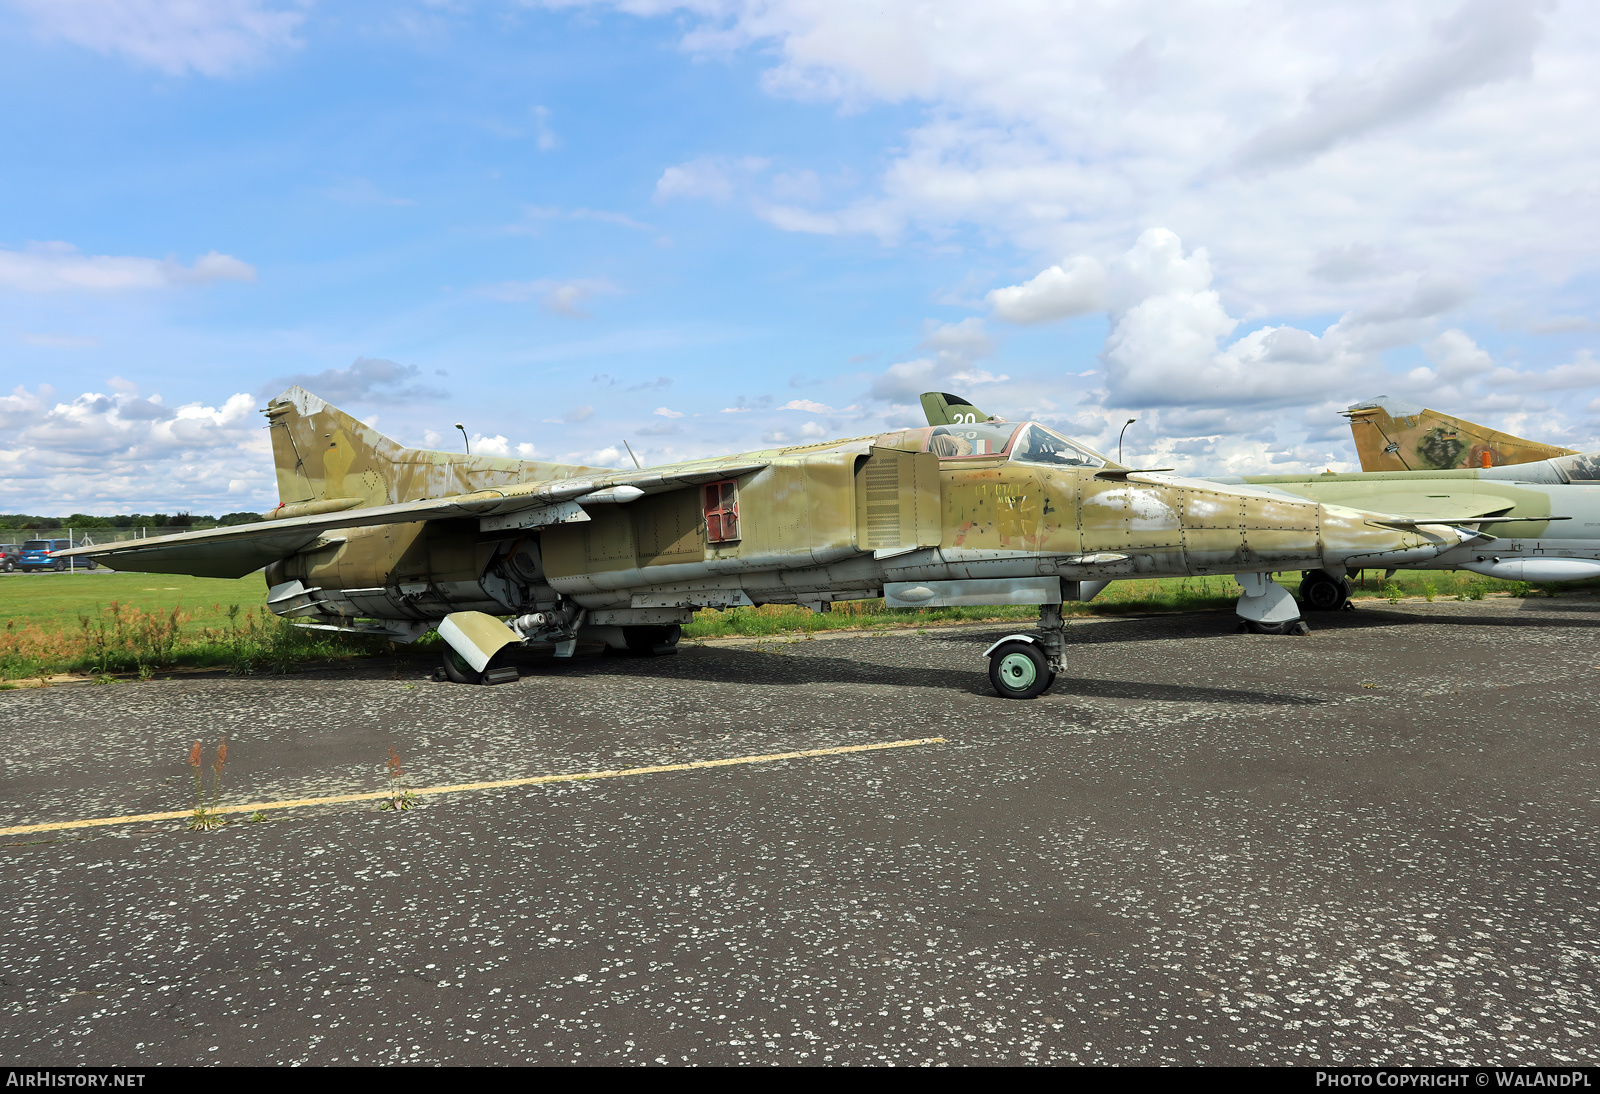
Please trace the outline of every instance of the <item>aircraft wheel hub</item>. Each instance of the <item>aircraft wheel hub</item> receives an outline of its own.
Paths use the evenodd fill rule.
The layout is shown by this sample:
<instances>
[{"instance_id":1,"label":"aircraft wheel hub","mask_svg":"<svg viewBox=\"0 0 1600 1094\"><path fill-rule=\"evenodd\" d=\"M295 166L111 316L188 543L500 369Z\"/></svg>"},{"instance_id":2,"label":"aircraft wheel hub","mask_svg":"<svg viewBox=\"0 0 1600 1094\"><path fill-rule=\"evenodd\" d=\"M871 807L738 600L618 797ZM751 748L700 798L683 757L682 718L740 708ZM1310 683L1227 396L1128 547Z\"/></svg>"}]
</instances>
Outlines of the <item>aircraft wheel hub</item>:
<instances>
[{"instance_id":1,"label":"aircraft wheel hub","mask_svg":"<svg viewBox=\"0 0 1600 1094\"><path fill-rule=\"evenodd\" d=\"M1026 690L1037 678L1037 669L1033 660L1023 653L1011 653L1000 660L999 672L1009 687L1015 690Z\"/></svg>"}]
</instances>

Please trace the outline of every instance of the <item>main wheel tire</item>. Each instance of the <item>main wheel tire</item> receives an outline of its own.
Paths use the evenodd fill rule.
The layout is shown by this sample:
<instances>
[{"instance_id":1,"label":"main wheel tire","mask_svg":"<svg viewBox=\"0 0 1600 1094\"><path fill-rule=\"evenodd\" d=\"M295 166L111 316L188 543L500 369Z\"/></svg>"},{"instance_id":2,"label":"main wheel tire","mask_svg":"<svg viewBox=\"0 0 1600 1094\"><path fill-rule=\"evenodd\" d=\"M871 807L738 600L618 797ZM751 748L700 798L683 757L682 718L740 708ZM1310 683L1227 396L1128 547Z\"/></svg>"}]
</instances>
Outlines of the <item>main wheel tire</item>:
<instances>
[{"instance_id":1,"label":"main wheel tire","mask_svg":"<svg viewBox=\"0 0 1600 1094\"><path fill-rule=\"evenodd\" d=\"M1237 627L1237 633L1245 633L1271 635L1284 635L1305 636L1311 633L1308 625L1302 618L1276 623L1264 623L1240 618Z\"/></svg>"},{"instance_id":2,"label":"main wheel tire","mask_svg":"<svg viewBox=\"0 0 1600 1094\"><path fill-rule=\"evenodd\" d=\"M640 657L660 656L675 653L677 645L681 637L681 626L676 624L671 625L629 626L623 628L624 639L631 654Z\"/></svg>"},{"instance_id":3,"label":"main wheel tire","mask_svg":"<svg viewBox=\"0 0 1600 1094\"><path fill-rule=\"evenodd\" d=\"M1300 599L1305 609L1315 611L1336 611L1341 609L1349 599L1350 586L1347 578L1335 578L1323 571L1315 570L1304 573L1300 591Z\"/></svg>"},{"instance_id":4,"label":"main wheel tire","mask_svg":"<svg viewBox=\"0 0 1600 1094\"><path fill-rule=\"evenodd\" d=\"M1024 641L1011 641L997 648L989 657L989 678L998 696L1010 699L1031 699L1043 693L1054 680L1045 654L1035 644Z\"/></svg>"},{"instance_id":5,"label":"main wheel tire","mask_svg":"<svg viewBox=\"0 0 1600 1094\"><path fill-rule=\"evenodd\" d=\"M443 669L446 676L450 681L460 684L478 685L482 683L484 674L472 668L454 649L447 646L443 653Z\"/></svg>"}]
</instances>

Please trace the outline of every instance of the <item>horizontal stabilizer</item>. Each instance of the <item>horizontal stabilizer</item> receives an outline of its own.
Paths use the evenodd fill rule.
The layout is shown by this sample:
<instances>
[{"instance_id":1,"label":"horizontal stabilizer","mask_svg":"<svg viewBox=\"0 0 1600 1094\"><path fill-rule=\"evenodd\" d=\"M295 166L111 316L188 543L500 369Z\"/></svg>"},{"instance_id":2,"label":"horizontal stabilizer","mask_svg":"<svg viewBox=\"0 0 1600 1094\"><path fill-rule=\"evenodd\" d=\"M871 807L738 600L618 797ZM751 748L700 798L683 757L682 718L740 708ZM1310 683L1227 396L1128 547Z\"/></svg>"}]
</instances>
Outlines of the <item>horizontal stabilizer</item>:
<instances>
[{"instance_id":1,"label":"horizontal stabilizer","mask_svg":"<svg viewBox=\"0 0 1600 1094\"><path fill-rule=\"evenodd\" d=\"M1330 488L1319 490L1315 496L1320 501L1373 512L1398 514L1410 518L1432 518L1424 523L1453 522L1458 523L1485 516L1502 515L1514 507L1515 500L1501 495L1463 491L1446 491L1447 483L1430 493L1418 491L1376 490L1363 486L1356 489L1338 489L1338 483Z\"/></svg>"},{"instance_id":2,"label":"horizontal stabilizer","mask_svg":"<svg viewBox=\"0 0 1600 1094\"><path fill-rule=\"evenodd\" d=\"M1530 523L1572 520L1571 516L1516 517L1506 516L1496 517L1475 517L1463 519L1419 518L1375 518L1366 522L1371 525L1387 527L1404 530L1433 525L1480 525L1511 523Z\"/></svg>"},{"instance_id":3,"label":"horizontal stabilizer","mask_svg":"<svg viewBox=\"0 0 1600 1094\"><path fill-rule=\"evenodd\" d=\"M57 557L69 554L90 556L106 562L112 569L131 572L180 574L204 577L231 578L242 577L294 553L316 541L321 533L314 529L276 527L273 523L232 526L222 532L245 528L257 531L255 536L221 539L209 537L209 531L150 538L57 552Z\"/></svg>"},{"instance_id":4,"label":"horizontal stabilizer","mask_svg":"<svg viewBox=\"0 0 1600 1094\"><path fill-rule=\"evenodd\" d=\"M1125 480L1130 476L1136 474L1158 473L1175 471L1175 468L1165 467L1161 468L1107 468L1096 471L1094 477L1098 479L1111 480Z\"/></svg>"}]
</instances>

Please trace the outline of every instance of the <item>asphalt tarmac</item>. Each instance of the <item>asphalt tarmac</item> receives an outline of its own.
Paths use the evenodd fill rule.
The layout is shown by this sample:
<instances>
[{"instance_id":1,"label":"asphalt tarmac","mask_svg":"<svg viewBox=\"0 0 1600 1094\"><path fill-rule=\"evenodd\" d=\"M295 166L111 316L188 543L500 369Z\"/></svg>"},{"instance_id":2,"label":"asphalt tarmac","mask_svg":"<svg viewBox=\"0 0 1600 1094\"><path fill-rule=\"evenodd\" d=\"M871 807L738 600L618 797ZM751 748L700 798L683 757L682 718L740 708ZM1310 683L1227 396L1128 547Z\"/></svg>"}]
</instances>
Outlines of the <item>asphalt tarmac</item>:
<instances>
[{"instance_id":1,"label":"asphalt tarmac","mask_svg":"<svg viewBox=\"0 0 1600 1094\"><path fill-rule=\"evenodd\" d=\"M376 812L371 802L288 810L207 833L176 821L0 838L0 1058L9 1064L303 1063L818 1064L1547 1064L1596 1061L1599 974L1595 671L1600 665L1600 602L1565 598L1384 605L1312 619L1308 638L1235 635L1227 613L1075 622L1069 630L1071 669L1043 699L1013 703L990 695L981 654L1001 628L694 649L666 658L530 662L518 683L477 689L427 681L416 664L0 692L0 826L180 809L190 800L189 742L228 735L226 802L378 791L392 746L417 787L941 736L946 743L817 758L433 796L409 812Z\"/></svg>"}]
</instances>

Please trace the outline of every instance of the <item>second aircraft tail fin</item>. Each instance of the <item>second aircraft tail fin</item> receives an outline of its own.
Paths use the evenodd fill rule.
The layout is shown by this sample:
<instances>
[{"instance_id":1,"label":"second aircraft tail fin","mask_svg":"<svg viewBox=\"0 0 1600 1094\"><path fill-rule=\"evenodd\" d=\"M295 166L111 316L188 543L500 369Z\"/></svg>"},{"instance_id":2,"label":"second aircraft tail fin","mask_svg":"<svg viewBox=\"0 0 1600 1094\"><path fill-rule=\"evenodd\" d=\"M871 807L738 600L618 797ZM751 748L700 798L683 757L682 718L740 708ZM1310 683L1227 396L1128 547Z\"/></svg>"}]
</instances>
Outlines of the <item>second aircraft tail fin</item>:
<instances>
[{"instance_id":1,"label":"second aircraft tail fin","mask_svg":"<svg viewBox=\"0 0 1600 1094\"><path fill-rule=\"evenodd\" d=\"M1524 439L1391 397L1381 396L1341 411L1350 420L1352 433L1364 472L1477 468L1533 462L1574 453L1574 450Z\"/></svg>"}]
</instances>

